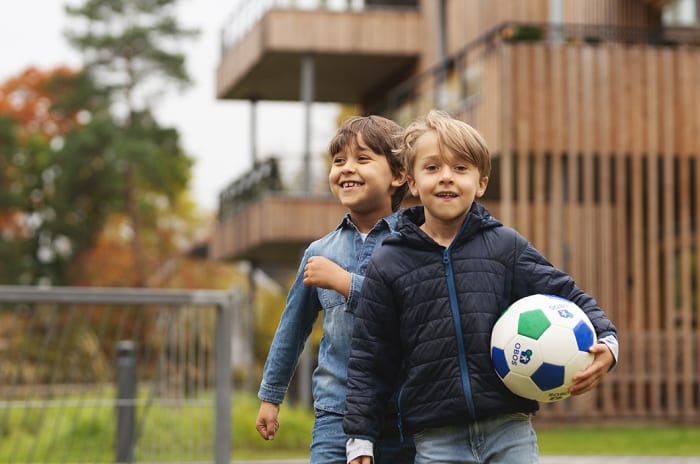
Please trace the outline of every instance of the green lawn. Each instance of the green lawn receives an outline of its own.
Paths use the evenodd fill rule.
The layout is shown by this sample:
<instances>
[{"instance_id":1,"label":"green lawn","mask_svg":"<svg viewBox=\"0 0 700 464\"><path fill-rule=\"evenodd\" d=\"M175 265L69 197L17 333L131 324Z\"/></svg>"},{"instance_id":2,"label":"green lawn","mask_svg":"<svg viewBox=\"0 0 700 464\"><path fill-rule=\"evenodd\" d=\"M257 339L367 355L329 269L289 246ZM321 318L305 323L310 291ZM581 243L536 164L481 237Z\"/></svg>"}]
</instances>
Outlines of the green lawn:
<instances>
[{"instance_id":1,"label":"green lawn","mask_svg":"<svg viewBox=\"0 0 700 464\"><path fill-rule=\"evenodd\" d=\"M700 456L700 425L690 426L621 425L607 426L601 423L588 426L565 426L541 425L535 424L541 455L611 455L668 456ZM254 422L259 404L254 398L239 399L235 414L234 458L245 459L286 456L291 457L308 456L307 450L313 418L306 410L283 407L280 417L281 427L277 437L274 442L266 442L258 437L254 427Z\"/></svg>"},{"instance_id":2,"label":"green lawn","mask_svg":"<svg viewBox=\"0 0 700 464\"><path fill-rule=\"evenodd\" d=\"M66 397L66 404L60 408L40 408L27 410L20 408L0 409L0 462L113 462L114 412L112 407L86 409L72 406ZM649 425L607 426L602 423L589 426L557 426L535 423L541 455L589 455L700 456L700 426L655 426ZM211 458L213 432L212 406L205 404L184 409L152 406L139 410L139 440L137 444L137 460L162 461L174 452L177 459L205 460ZM307 409L283 405L280 416L281 426L275 441L264 441L258 435L254 425L260 402L251 394L235 394L233 400L233 458L239 460L254 459L307 457L314 414ZM193 433L199 436L202 447L191 447Z\"/></svg>"},{"instance_id":3,"label":"green lawn","mask_svg":"<svg viewBox=\"0 0 700 464\"><path fill-rule=\"evenodd\" d=\"M597 455L646 456L700 456L700 426L677 426L669 427L653 426L577 427L567 426L536 431L541 455ZM265 442L262 450L257 444L255 452L248 449L237 447L234 456L238 459L285 457L303 457L308 455L305 449L291 450L274 442ZM283 437L290 430L280 431L279 438Z\"/></svg>"},{"instance_id":4,"label":"green lawn","mask_svg":"<svg viewBox=\"0 0 700 464\"><path fill-rule=\"evenodd\" d=\"M653 425L639 426L634 425L624 426L606 426L601 424L596 426L564 427L549 427L537 430L538 440L541 454L560 455L611 455L668 456L700 456L700 426L667 426Z\"/></svg>"}]
</instances>

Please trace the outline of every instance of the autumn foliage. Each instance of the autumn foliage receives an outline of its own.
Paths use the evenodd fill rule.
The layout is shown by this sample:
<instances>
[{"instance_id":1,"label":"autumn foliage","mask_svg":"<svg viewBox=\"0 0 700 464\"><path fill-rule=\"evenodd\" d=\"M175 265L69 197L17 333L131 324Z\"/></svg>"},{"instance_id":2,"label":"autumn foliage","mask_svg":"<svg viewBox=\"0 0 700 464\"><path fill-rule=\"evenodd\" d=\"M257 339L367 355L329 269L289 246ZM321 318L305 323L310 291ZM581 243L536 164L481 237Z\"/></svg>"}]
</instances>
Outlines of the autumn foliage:
<instances>
[{"instance_id":1,"label":"autumn foliage","mask_svg":"<svg viewBox=\"0 0 700 464\"><path fill-rule=\"evenodd\" d=\"M34 67L30 67L0 85L0 114L9 115L17 121L21 131L25 136L29 134L40 134L48 138L62 135L78 125L81 116L78 111L67 114L54 109L55 104L60 98L61 87L58 82L65 82L70 78L76 76L76 72L68 67L63 66L47 71L42 71ZM53 81L55 85L49 85Z\"/></svg>"},{"instance_id":2,"label":"autumn foliage","mask_svg":"<svg viewBox=\"0 0 700 464\"><path fill-rule=\"evenodd\" d=\"M188 244L200 237L208 219L201 216L184 191L190 164L178 144L178 133L172 129L160 127L145 113L127 130L118 125L107 110L108 102L86 74L63 67L47 71L30 68L0 84L0 233L3 239L0 244L0 258L4 264L0 271L0 284L24 284L45 283L87 286L163 286L174 277L168 273L176 258L187 255ZM142 193L139 203L142 229L144 283L134 279L135 261L131 246L133 227L125 213L123 156L132 156L140 161L144 175L138 179ZM198 273L199 265L188 263L189 282L181 282L186 287L211 287L212 266ZM223 270L223 282L229 272Z\"/></svg>"}]
</instances>

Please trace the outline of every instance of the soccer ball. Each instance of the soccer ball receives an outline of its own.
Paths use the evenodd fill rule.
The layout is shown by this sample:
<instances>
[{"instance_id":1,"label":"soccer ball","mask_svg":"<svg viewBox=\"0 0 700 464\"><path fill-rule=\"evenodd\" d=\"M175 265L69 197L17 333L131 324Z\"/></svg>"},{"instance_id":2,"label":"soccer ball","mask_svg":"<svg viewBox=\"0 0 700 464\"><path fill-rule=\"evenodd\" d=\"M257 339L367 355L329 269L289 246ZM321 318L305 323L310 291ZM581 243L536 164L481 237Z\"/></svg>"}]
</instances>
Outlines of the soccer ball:
<instances>
[{"instance_id":1,"label":"soccer ball","mask_svg":"<svg viewBox=\"0 0 700 464\"><path fill-rule=\"evenodd\" d=\"M536 294L521 299L510 305L497 321L493 328L491 338L491 354L493 366L496 372L510 391L522 397L543 402L552 402L561 400L570 396L568 389L572 383L572 376L590 365L594 356L587 351L594 343L596 337L594 328L584 311L571 301L552 295Z\"/></svg>"}]
</instances>

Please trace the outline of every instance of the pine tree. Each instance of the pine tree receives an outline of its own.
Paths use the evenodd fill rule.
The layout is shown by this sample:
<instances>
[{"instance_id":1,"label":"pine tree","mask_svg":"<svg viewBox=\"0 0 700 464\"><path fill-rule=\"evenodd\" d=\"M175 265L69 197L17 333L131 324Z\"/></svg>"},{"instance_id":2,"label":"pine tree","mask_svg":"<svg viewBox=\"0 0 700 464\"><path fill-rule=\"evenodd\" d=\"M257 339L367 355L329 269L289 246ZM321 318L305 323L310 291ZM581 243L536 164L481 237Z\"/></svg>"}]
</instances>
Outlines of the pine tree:
<instances>
[{"instance_id":1,"label":"pine tree","mask_svg":"<svg viewBox=\"0 0 700 464\"><path fill-rule=\"evenodd\" d=\"M145 285L145 265L141 229L141 218L146 216L148 205L143 193L152 192L172 198L186 187L192 162L180 147L177 132L160 127L152 114L152 108L168 86L173 85L181 89L191 83L185 65L185 56L178 48L184 40L195 38L199 31L182 27L176 17L177 0L86 0L82 5L66 7L66 12L78 23L75 29L65 31L68 42L82 53L86 72L108 93L113 114L117 121L121 131L112 148L114 155L120 162L124 183L124 202L132 227L132 250L134 257L135 285Z\"/></svg>"}]
</instances>

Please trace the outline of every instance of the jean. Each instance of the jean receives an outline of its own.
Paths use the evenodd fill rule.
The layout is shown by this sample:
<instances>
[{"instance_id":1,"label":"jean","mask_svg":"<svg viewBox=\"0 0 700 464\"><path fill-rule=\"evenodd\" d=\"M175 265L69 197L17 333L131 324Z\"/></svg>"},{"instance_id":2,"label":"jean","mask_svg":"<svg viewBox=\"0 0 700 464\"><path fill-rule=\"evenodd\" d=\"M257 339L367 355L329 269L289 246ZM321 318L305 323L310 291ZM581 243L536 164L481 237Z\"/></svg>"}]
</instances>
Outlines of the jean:
<instances>
[{"instance_id":1,"label":"jean","mask_svg":"<svg viewBox=\"0 0 700 464\"><path fill-rule=\"evenodd\" d=\"M476 463L499 464L534 464L539 462L536 435L531 423L530 414L516 413L496 416L471 423L467 425L442 427L425 429L414 435L416 450L416 464L438 463L443 464L469 464Z\"/></svg>"},{"instance_id":2,"label":"jean","mask_svg":"<svg viewBox=\"0 0 700 464\"><path fill-rule=\"evenodd\" d=\"M310 449L310 464L346 464L346 442L348 438L342 427L343 415L317 410L312 435L312 443ZM374 464L413 464L415 453L412 440L401 441L398 432L394 433L387 430L380 439L379 445L375 447Z\"/></svg>"}]
</instances>

